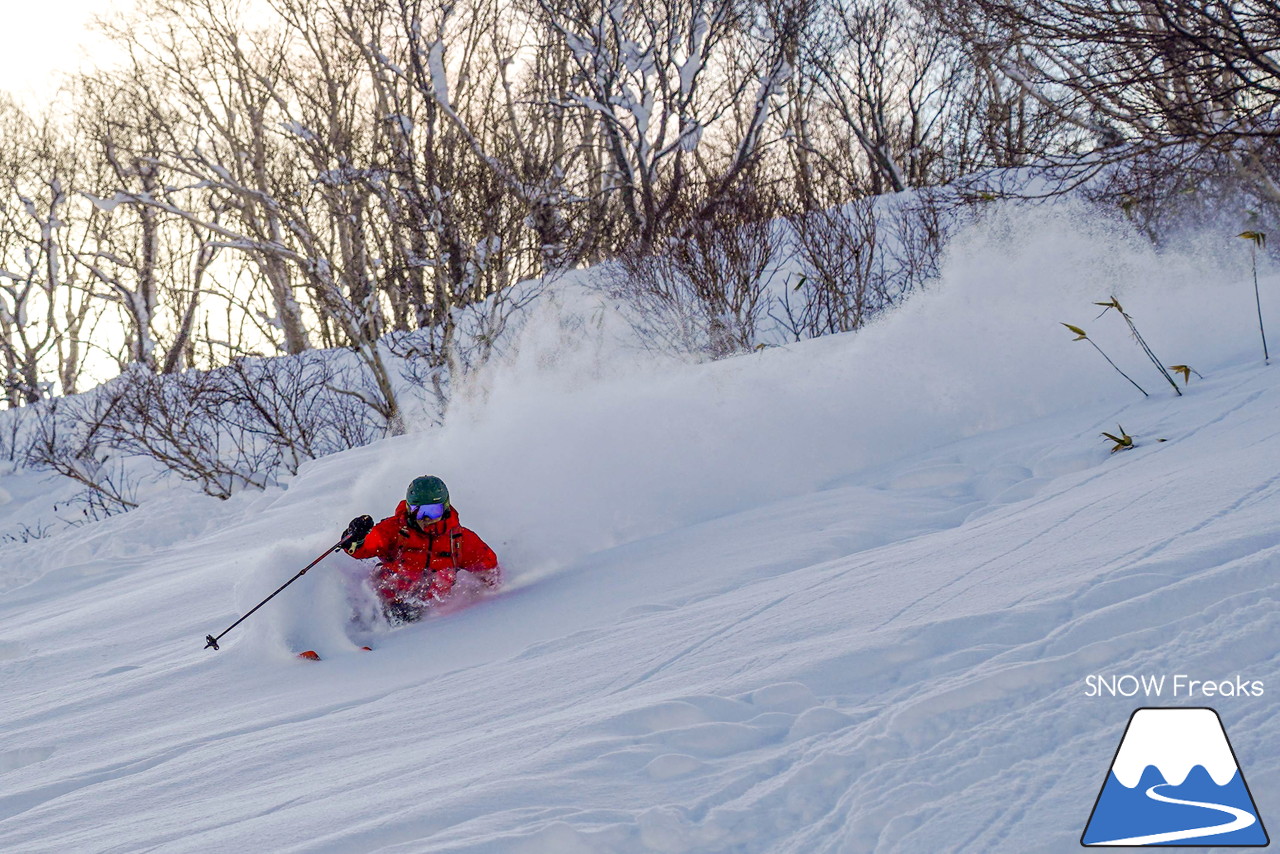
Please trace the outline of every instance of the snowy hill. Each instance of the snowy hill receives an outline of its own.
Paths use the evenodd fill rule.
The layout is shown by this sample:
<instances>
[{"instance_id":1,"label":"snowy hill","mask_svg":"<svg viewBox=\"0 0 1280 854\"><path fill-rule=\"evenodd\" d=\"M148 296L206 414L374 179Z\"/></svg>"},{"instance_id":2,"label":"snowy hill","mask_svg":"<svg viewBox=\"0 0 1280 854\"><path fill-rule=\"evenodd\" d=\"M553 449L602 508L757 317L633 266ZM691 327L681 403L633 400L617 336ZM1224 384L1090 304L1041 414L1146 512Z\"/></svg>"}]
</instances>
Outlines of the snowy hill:
<instances>
[{"instance_id":1,"label":"snowy hill","mask_svg":"<svg viewBox=\"0 0 1280 854\"><path fill-rule=\"evenodd\" d=\"M1130 713L1141 704L1215 705L1227 727L1263 819L1280 813L1280 733L1271 697L1086 697L1089 674L1189 673L1198 679L1273 679L1280 642L1276 571L1280 564L1280 368L1261 366L1247 273L1223 251L1159 256L1096 225L1044 219L976 229L956 243L940 285L871 329L704 366L642 354L608 315L595 324L554 303L530 323L517 354L456 405L444 427L311 462L286 488L219 501L183 494L57 537L8 548L0 558L0 711L0 850L31 852L666 852L1061 851L1074 849ZM448 480L464 522L494 544L509 571L505 590L396 631L353 629L347 616L364 601L361 564L336 554L207 652L201 645L332 543L352 515L389 513L410 477L429 471ZM1092 318L1114 291L1167 363L1185 362L1204 374L1179 399L1143 361L1116 317ZM1057 323L1079 323L1152 394L1145 399ZM1123 424L1137 448L1112 456L1098 434ZM296 648L319 649L319 665L291 657ZM1280 281L1263 280L1279 306Z\"/></svg>"}]
</instances>

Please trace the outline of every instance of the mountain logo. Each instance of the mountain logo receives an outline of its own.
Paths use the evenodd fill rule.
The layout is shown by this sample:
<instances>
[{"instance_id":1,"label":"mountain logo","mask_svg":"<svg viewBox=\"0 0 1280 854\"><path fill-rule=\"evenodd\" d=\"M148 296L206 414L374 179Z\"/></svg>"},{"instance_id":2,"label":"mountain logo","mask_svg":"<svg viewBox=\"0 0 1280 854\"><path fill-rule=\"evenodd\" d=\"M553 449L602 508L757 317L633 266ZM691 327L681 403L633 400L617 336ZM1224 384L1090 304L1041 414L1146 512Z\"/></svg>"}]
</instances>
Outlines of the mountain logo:
<instances>
[{"instance_id":1,"label":"mountain logo","mask_svg":"<svg viewBox=\"0 0 1280 854\"><path fill-rule=\"evenodd\" d=\"M1080 841L1083 846L1177 846L1264 847L1270 841L1217 712L1210 708L1140 708L1132 714Z\"/></svg>"}]
</instances>

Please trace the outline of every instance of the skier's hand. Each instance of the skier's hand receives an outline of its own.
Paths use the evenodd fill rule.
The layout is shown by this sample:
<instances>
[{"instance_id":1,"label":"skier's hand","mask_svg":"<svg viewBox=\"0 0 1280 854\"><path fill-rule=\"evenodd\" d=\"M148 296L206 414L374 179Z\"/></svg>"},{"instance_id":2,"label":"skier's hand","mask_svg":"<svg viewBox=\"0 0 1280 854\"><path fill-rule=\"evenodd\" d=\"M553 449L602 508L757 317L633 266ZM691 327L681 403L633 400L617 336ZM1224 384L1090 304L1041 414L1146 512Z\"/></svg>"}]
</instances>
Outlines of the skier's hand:
<instances>
[{"instance_id":1,"label":"skier's hand","mask_svg":"<svg viewBox=\"0 0 1280 854\"><path fill-rule=\"evenodd\" d=\"M342 543L344 548L349 548L360 545L374 526L373 519L368 515L363 515L352 519L343 535Z\"/></svg>"}]
</instances>

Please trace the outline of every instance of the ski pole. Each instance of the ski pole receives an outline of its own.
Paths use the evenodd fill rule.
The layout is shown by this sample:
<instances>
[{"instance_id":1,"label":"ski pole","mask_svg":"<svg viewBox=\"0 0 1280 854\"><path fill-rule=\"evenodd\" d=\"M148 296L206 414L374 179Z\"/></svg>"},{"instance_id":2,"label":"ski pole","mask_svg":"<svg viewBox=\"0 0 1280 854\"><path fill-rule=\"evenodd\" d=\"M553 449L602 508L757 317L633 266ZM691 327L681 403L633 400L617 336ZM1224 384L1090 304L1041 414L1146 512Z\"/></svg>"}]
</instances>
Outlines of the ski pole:
<instances>
[{"instance_id":1,"label":"ski pole","mask_svg":"<svg viewBox=\"0 0 1280 854\"><path fill-rule=\"evenodd\" d=\"M273 598L319 563L331 553L340 549L347 545L348 539L344 537L340 542L326 549L322 554L292 577L292 578L248 612L241 617L216 637L212 635L206 635L206 649L211 647L216 650L220 649L218 641L225 635Z\"/></svg>"}]
</instances>

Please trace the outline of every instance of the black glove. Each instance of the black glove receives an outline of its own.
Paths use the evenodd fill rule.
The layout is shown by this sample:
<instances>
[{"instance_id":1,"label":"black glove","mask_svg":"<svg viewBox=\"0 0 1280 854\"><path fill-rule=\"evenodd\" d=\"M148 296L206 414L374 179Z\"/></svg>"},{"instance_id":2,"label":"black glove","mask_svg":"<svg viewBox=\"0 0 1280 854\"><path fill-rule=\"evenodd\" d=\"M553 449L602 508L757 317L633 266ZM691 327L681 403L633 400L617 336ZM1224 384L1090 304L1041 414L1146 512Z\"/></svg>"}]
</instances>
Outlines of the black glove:
<instances>
[{"instance_id":1,"label":"black glove","mask_svg":"<svg viewBox=\"0 0 1280 854\"><path fill-rule=\"evenodd\" d=\"M360 545L374 526L374 522L370 515L363 515L353 519L343 533L342 546L346 548Z\"/></svg>"}]
</instances>

